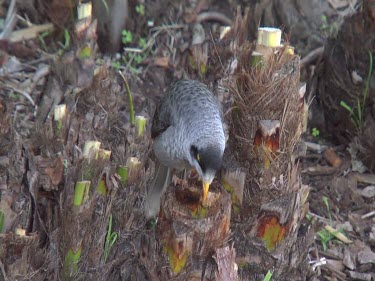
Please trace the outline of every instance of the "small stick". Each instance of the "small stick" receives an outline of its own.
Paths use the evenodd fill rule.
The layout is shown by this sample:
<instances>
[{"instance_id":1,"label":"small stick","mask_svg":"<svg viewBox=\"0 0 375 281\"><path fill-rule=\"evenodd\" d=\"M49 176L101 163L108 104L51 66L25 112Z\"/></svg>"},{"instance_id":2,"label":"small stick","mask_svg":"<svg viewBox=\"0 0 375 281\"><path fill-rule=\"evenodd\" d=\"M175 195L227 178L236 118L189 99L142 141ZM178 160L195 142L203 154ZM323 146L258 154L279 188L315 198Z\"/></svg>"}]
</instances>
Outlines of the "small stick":
<instances>
[{"instance_id":1,"label":"small stick","mask_svg":"<svg viewBox=\"0 0 375 281\"><path fill-rule=\"evenodd\" d=\"M354 173L353 176L358 182L370 184L375 184L375 174L368 174Z\"/></svg>"},{"instance_id":2,"label":"small stick","mask_svg":"<svg viewBox=\"0 0 375 281\"><path fill-rule=\"evenodd\" d=\"M300 67L301 69L305 67L316 60L321 56L323 55L324 51L324 46L317 48L312 51L303 58L300 61Z\"/></svg>"},{"instance_id":3,"label":"small stick","mask_svg":"<svg viewBox=\"0 0 375 281\"><path fill-rule=\"evenodd\" d=\"M15 87L12 87L8 85L6 85L4 86L24 96L32 105L33 106L35 107L35 103L32 98L29 94L28 92L22 90Z\"/></svg>"},{"instance_id":4,"label":"small stick","mask_svg":"<svg viewBox=\"0 0 375 281\"><path fill-rule=\"evenodd\" d=\"M196 21L198 23L205 21L217 21L225 24L231 26L233 22L232 21L231 19L221 13L217 12L205 12L201 13L197 16Z\"/></svg>"},{"instance_id":5,"label":"small stick","mask_svg":"<svg viewBox=\"0 0 375 281\"><path fill-rule=\"evenodd\" d=\"M368 213L361 216L362 219L365 219L375 215L375 210L373 211L372 211Z\"/></svg>"},{"instance_id":6,"label":"small stick","mask_svg":"<svg viewBox=\"0 0 375 281\"><path fill-rule=\"evenodd\" d=\"M318 153L320 153L324 150L328 148L327 146L314 143L310 142L305 142L307 149L314 151Z\"/></svg>"},{"instance_id":7,"label":"small stick","mask_svg":"<svg viewBox=\"0 0 375 281\"><path fill-rule=\"evenodd\" d=\"M337 230L330 226L331 225L326 225L325 228L327 231L333 235L338 239L343 242L347 244L354 243L344 235Z\"/></svg>"},{"instance_id":8,"label":"small stick","mask_svg":"<svg viewBox=\"0 0 375 281\"><path fill-rule=\"evenodd\" d=\"M8 280L6 274L4 266L2 262L1 261L0 259L0 269L1 267L2 276L3 276L5 281L7 281Z\"/></svg>"}]
</instances>

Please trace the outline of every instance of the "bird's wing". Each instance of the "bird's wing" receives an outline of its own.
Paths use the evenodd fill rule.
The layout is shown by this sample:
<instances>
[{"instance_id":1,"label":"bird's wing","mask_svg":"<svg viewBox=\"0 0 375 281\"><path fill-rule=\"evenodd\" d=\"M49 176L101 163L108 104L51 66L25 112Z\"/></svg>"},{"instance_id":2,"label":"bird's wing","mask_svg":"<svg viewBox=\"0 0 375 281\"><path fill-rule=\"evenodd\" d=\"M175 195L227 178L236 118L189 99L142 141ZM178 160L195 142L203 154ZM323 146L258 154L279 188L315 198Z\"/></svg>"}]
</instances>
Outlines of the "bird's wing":
<instances>
[{"instance_id":1,"label":"bird's wing","mask_svg":"<svg viewBox=\"0 0 375 281\"><path fill-rule=\"evenodd\" d=\"M155 111L152 123L151 130L151 136L154 140L157 137L171 126L171 117L169 105L167 100L164 96Z\"/></svg>"}]
</instances>

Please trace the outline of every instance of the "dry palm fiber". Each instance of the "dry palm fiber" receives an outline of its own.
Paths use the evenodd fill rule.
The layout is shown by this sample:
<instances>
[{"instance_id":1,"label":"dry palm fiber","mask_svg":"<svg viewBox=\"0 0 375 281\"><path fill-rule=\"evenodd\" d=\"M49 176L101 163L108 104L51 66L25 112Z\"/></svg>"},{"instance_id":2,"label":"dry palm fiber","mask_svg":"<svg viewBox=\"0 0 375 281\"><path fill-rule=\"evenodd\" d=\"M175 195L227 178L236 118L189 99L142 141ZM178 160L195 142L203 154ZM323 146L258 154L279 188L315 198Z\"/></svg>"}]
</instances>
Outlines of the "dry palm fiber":
<instances>
[{"instance_id":1,"label":"dry palm fiber","mask_svg":"<svg viewBox=\"0 0 375 281\"><path fill-rule=\"evenodd\" d=\"M239 275L245 280L261 280L268 269L273 268L273 280L302 280L306 278L308 265L305 261L310 238L305 232L302 236L297 235L308 208L306 201L309 187L302 185L299 174L298 165L295 160L298 156L297 149L303 127L304 109L304 93L300 90L299 57L288 52L288 46L265 49L261 63L254 65L251 44L244 42L232 47L236 58L232 65L237 65L234 71L222 80L234 99L233 105L226 117L230 125L229 148L240 165L247 172L243 202L239 218L243 224L231 225L238 259L242 265L239 270ZM260 262L247 262L249 257ZM286 256L294 256L293 260L282 258Z\"/></svg>"},{"instance_id":2,"label":"dry palm fiber","mask_svg":"<svg viewBox=\"0 0 375 281\"><path fill-rule=\"evenodd\" d=\"M273 54L264 58L263 63L256 67L252 67L250 63L251 51L244 50L239 53L238 66L235 74L231 76L228 82L235 98L234 106L232 110L230 144L232 149L237 152L237 159L248 169L249 175L246 181L258 181L258 187L276 189L288 186L287 181L288 167L294 148L298 141L302 132L303 100L298 94L299 72L299 56L287 54L284 48L280 48ZM259 120L278 120L280 124L279 139L279 148L273 156L270 166L266 169L261 165L257 165L258 158L254 152L254 139L259 126ZM283 182L279 180L281 175L285 178Z\"/></svg>"}]
</instances>

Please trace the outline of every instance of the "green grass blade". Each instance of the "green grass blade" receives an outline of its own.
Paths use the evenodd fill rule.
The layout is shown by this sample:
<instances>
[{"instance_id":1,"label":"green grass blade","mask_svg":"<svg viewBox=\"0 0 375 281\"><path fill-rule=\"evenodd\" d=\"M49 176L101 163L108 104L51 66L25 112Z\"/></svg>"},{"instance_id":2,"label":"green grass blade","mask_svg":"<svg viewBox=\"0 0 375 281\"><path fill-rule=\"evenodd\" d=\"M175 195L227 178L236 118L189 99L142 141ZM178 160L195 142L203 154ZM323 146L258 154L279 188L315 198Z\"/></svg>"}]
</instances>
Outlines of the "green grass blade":
<instances>
[{"instance_id":1,"label":"green grass blade","mask_svg":"<svg viewBox=\"0 0 375 281\"><path fill-rule=\"evenodd\" d=\"M110 236L112 232L112 213L109 217L108 230L108 235Z\"/></svg>"},{"instance_id":2,"label":"green grass blade","mask_svg":"<svg viewBox=\"0 0 375 281\"><path fill-rule=\"evenodd\" d=\"M125 77L124 75L120 70L119 73L123 80L126 88L127 96L128 94L129 108L129 120L132 126L133 125L135 124L135 117L133 101L129 85L126 78Z\"/></svg>"},{"instance_id":3,"label":"green grass blade","mask_svg":"<svg viewBox=\"0 0 375 281\"><path fill-rule=\"evenodd\" d=\"M0 211L0 233L2 232L4 224L5 218L4 212Z\"/></svg>"},{"instance_id":4,"label":"green grass blade","mask_svg":"<svg viewBox=\"0 0 375 281\"><path fill-rule=\"evenodd\" d=\"M113 232L112 234L112 213L109 217L108 228L104 249L104 254L103 252L104 257L104 261L106 261L108 259L110 251L113 246L117 240L118 236L118 234L117 232Z\"/></svg>"},{"instance_id":5,"label":"green grass blade","mask_svg":"<svg viewBox=\"0 0 375 281\"><path fill-rule=\"evenodd\" d=\"M326 196L323 196L322 199L324 203L326 206L329 217L329 218L332 224L332 221L330 209L328 199Z\"/></svg>"},{"instance_id":6,"label":"green grass blade","mask_svg":"<svg viewBox=\"0 0 375 281\"><path fill-rule=\"evenodd\" d=\"M269 270L263 280L264 281L270 281L272 276L272 272L270 271Z\"/></svg>"},{"instance_id":7,"label":"green grass blade","mask_svg":"<svg viewBox=\"0 0 375 281\"><path fill-rule=\"evenodd\" d=\"M369 51L369 61L370 59L368 74L366 81L366 83L364 93L362 104L362 108L364 108L368 93L370 87L371 79L373 64L373 57L371 51Z\"/></svg>"},{"instance_id":8,"label":"green grass blade","mask_svg":"<svg viewBox=\"0 0 375 281\"><path fill-rule=\"evenodd\" d=\"M109 249L111 249L114 244L117 240L118 236L118 234L119 233L115 232L114 233L113 232L109 238Z\"/></svg>"},{"instance_id":9,"label":"green grass blade","mask_svg":"<svg viewBox=\"0 0 375 281\"><path fill-rule=\"evenodd\" d=\"M357 117L358 121L359 129L362 129L362 111L360 101L358 97L357 99L357 115L358 113Z\"/></svg>"},{"instance_id":10,"label":"green grass blade","mask_svg":"<svg viewBox=\"0 0 375 281\"><path fill-rule=\"evenodd\" d=\"M340 103L340 107L341 106L352 114L354 114L353 110L352 109L345 101L341 101Z\"/></svg>"}]
</instances>

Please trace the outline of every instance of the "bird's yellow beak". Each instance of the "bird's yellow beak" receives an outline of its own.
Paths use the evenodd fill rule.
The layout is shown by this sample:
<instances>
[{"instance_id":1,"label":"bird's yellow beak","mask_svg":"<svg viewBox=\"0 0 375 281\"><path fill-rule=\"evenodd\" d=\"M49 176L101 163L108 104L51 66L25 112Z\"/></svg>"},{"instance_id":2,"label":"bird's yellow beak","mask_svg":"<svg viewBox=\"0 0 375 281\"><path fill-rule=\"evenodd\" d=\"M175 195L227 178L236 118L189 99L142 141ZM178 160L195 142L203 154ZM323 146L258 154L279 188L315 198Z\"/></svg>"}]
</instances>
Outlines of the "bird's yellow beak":
<instances>
[{"instance_id":1,"label":"bird's yellow beak","mask_svg":"<svg viewBox=\"0 0 375 281\"><path fill-rule=\"evenodd\" d=\"M203 194L202 203L205 203L206 202L209 189L210 183L208 182L203 181Z\"/></svg>"}]
</instances>

